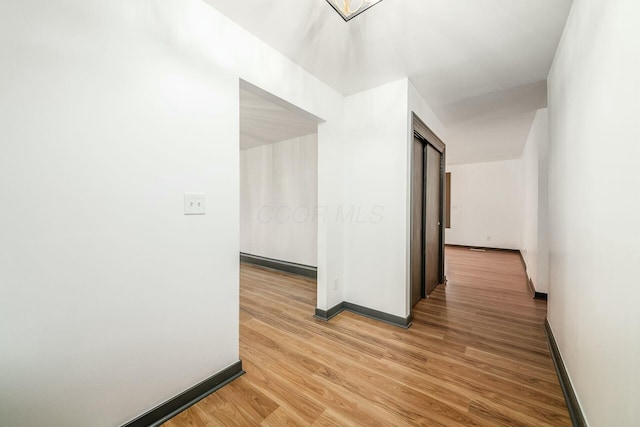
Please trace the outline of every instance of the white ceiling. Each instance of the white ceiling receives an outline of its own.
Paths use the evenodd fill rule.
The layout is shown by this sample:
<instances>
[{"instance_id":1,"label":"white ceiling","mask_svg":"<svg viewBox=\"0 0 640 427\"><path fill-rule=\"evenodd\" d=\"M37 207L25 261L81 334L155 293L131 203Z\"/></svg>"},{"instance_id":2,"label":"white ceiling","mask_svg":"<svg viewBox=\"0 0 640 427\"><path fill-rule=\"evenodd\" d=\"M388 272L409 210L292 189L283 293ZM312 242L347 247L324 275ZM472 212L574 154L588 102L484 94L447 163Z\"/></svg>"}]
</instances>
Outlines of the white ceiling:
<instances>
[{"instance_id":1,"label":"white ceiling","mask_svg":"<svg viewBox=\"0 0 640 427\"><path fill-rule=\"evenodd\" d=\"M536 111L546 106L546 80L528 85L467 99L461 102L441 107L437 111L440 119L446 127L447 164L460 164L521 158Z\"/></svg>"},{"instance_id":2,"label":"white ceiling","mask_svg":"<svg viewBox=\"0 0 640 427\"><path fill-rule=\"evenodd\" d=\"M287 140L317 132L317 122L272 102L245 89L240 89L240 149L243 150L257 147L261 145Z\"/></svg>"},{"instance_id":3,"label":"white ceiling","mask_svg":"<svg viewBox=\"0 0 640 427\"><path fill-rule=\"evenodd\" d=\"M485 96L537 86L538 92L531 91L531 105L540 108L541 82L545 82L572 0L384 0L347 24L324 0L204 0L228 17L343 94L348 95L408 76L427 102L448 126L445 142L456 146L454 152L473 152L479 154L467 157L473 161L501 158L513 158L513 152L521 151L524 141L513 141L518 148L504 151L493 145L482 147L483 138L474 138L474 131L491 124L487 122L472 123L481 119L467 103L475 104ZM499 121L505 129L519 127L518 135L532 123L525 124L524 116L531 118L533 110L523 112L517 108L510 114L513 99L507 96L491 101L490 106L504 112ZM514 137L511 133L502 133L497 128L490 139ZM449 127L455 127L449 138Z\"/></svg>"}]
</instances>

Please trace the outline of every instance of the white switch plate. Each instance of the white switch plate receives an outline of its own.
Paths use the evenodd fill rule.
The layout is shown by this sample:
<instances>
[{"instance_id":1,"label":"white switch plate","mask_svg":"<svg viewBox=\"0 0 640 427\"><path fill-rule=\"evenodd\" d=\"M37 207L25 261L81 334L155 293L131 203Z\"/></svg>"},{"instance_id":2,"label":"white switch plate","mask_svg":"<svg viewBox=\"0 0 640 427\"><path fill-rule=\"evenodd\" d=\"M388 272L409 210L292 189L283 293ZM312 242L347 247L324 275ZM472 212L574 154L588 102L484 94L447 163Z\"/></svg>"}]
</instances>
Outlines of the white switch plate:
<instances>
[{"instance_id":1,"label":"white switch plate","mask_svg":"<svg viewBox=\"0 0 640 427\"><path fill-rule=\"evenodd\" d=\"M204 194L184 193L184 215L206 215L205 195Z\"/></svg>"}]
</instances>

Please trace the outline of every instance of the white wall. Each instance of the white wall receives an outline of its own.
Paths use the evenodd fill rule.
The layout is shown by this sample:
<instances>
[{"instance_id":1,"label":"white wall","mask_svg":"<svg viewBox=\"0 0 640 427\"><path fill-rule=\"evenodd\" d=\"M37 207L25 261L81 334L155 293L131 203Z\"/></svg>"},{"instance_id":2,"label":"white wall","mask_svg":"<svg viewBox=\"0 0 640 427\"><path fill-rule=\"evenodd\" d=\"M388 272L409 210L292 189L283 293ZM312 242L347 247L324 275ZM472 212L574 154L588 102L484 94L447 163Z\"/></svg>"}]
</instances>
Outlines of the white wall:
<instances>
[{"instance_id":1,"label":"white wall","mask_svg":"<svg viewBox=\"0 0 640 427\"><path fill-rule=\"evenodd\" d=\"M238 85L241 77L328 121L319 127L320 201L333 210L342 199L335 185L342 180L341 168L325 160L340 154L342 97L199 0L88 1L60 0L56 2L28 0L0 5L0 54L4 59L0 72L0 197L3 207L0 212L0 420L10 426L53 425L77 426L122 424L238 360L238 288L239 210ZM341 271L341 228L332 223L322 224L318 261L325 272ZM183 192L206 192L208 208L207 216L184 217ZM319 306L334 297L319 281Z\"/></svg>"},{"instance_id":2,"label":"white wall","mask_svg":"<svg viewBox=\"0 0 640 427\"><path fill-rule=\"evenodd\" d=\"M133 6L127 3L127 14L134 17L141 23L147 23L148 30L180 49L186 57L193 57L195 61L204 66L211 63L230 69L232 73L267 92L323 120L318 126L318 204L326 210L328 220L318 222L318 255L317 308L327 309L343 300L343 290L340 282L337 289L328 284L330 278L343 276L343 226L335 217L342 203L343 185L343 97L338 93L261 41L238 26L230 20L199 0L169 0L161 2L157 0L145 0Z\"/></svg>"},{"instance_id":3,"label":"white wall","mask_svg":"<svg viewBox=\"0 0 640 427\"><path fill-rule=\"evenodd\" d=\"M533 283L538 283L538 211L538 198L539 194L538 187L539 169L538 165L539 159L538 155L539 129L539 121L534 119L522 156L522 165L524 192L522 238L521 249L520 251L525 262L527 274Z\"/></svg>"},{"instance_id":4,"label":"white wall","mask_svg":"<svg viewBox=\"0 0 640 427\"><path fill-rule=\"evenodd\" d=\"M404 79L350 96L345 99L345 116L350 118L345 125L345 185L342 218L345 240L345 300L390 314L405 316L406 273L405 226L406 217L407 153L406 123L407 105L407 80Z\"/></svg>"},{"instance_id":5,"label":"white wall","mask_svg":"<svg viewBox=\"0 0 640 427\"><path fill-rule=\"evenodd\" d=\"M447 166L447 172L451 172L451 228L446 229L445 238L447 244L519 250L521 243L523 190L521 169L522 163L521 159Z\"/></svg>"},{"instance_id":6,"label":"white wall","mask_svg":"<svg viewBox=\"0 0 640 427\"><path fill-rule=\"evenodd\" d=\"M547 223L548 211L548 144L549 138L548 115L548 108L538 110L531 128L523 154L522 159L523 173L524 197L521 252L527 266L527 273L537 292L548 293L548 227Z\"/></svg>"},{"instance_id":7,"label":"white wall","mask_svg":"<svg viewBox=\"0 0 640 427\"><path fill-rule=\"evenodd\" d=\"M640 231L640 28L636 23L640 14L640 3L636 0L575 0L549 78L550 155L549 160L550 283L548 318L586 418L591 426L636 426L640 424L640 406L638 402L638 385L640 381L640 285L640 251L638 247Z\"/></svg>"},{"instance_id":8,"label":"white wall","mask_svg":"<svg viewBox=\"0 0 640 427\"><path fill-rule=\"evenodd\" d=\"M317 218L318 214L317 199L317 134L305 136L240 151L240 252L317 267Z\"/></svg>"},{"instance_id":9,"label":"white wall","mask_svg":"<svg viewBox=\"0 0 640 427\"><path fill-rule=\"evenodd\" d=\"M410 179L410 156L413 139L411 135L411 112L415 111L432 130L441 134L443 126L407 78L350 96L345 99L345 117L349 118L345 124L344 147L344 195L342 211L338 213L338 219L344 228L344 300L400 317L406 317L410 314L409 293Z\"/></svg>"},{"instance_id":10,"label":"white wall","mask_svg":"<svg viewBox=\"0 0 640 427\"><path fill-rule=\"evenodd\" d=\"M0 70L0 150L0 197L8 208L0 210L0 371L0 419L8 425L117 425L128 421L238 360L239 151L238 146L239 82L240 78L324 120L318 127L318 204L325 214L318 224L318 308L325 309L345 300L401 316L407 315L408 132L408 78L346 99L199 0L20 1L0 5L0 54L5 60ZM206 192L208 213L200 217L183 216L183 192ZM426 112L428 107L413 96L413 101Z\"/></svg>"},{"instance_id":11,"label":"white wall","mask_svg":"<svg viewBox=\"0 0 640 427\"><path fill-rule=\"evenodd\" d=\"M21 2L0 13L0 50L7 63L0 69L0 104L2 152L0 160L1 199L10 209L0 209L0 268L2 292L0 315L1 368L0 415L4 425L116 425L124 422L238 360L238 276L237 265L238 193L237 77L218 67L203 69L181 59L176 52L124 23L116 8L80 6L72 3ZM206 192L211 207L207 216L198 217L183 216L183 192ZM227 207L223 210L212 209L217 203Z\"/></svg>"}]
</instances>

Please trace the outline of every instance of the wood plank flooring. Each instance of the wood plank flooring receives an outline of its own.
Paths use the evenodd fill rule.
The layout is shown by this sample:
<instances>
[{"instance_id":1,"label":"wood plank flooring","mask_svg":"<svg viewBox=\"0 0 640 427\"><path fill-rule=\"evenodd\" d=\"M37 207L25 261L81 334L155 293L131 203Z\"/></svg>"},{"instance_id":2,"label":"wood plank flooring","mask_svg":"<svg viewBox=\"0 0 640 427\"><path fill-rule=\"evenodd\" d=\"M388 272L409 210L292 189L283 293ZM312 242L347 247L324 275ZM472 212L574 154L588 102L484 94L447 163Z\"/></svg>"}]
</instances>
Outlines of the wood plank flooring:
<instances>
[{"instance_id":1,"label":"wood plank flooring","mask_svg":"<svg viewBox=\"0 0 640 427\"><path fill-rule=\"evenodd\" d=\"M436 289L430 297L417 303L413 327L405 330L344 311L328 323L315 319L315 281L248 265L241 266L240 355L247 374L165 423L165 427L202 426L501 426L570 426L571 422L546 344L543 324L546 313L546 301L532 300L518 254L502 251L473 252L468 249L447 247L447 269L449 284Z\"/></svg>"}]
</instances>

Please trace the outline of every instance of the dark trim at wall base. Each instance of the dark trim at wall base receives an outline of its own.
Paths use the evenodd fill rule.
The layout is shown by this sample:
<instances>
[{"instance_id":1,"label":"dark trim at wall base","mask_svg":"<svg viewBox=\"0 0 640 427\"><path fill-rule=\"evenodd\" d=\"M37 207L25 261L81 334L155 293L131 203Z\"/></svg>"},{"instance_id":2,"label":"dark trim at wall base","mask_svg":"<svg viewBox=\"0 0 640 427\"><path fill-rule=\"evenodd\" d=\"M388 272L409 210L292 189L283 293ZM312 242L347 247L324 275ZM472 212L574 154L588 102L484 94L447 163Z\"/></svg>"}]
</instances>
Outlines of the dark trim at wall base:
<instances>
[{"instance_id":1,"label":"dark trim at wall base","mask_svg":"<svg viewBox=\"0 0 640 427\"><path fill-rule=\"evenodd\" d=\"M396 326L407 329L412 325L412 316L402 317L393 315L348 302L344 302L344 309L351 312Z\"/></svg>"},{"instance_id":2,"label":"dark trim at wall base","mask_svg":"<svg viewBox=\"0 0 640 427\"><path fill-rule=\"evenodd\" d=\"M534 299L543 300L548 300L548 294L546 293L537 292L533 283L531 279L529 277L527 281L529 286L529 287Z\"/></svg>"},{"instance_id":3,"label":"dark trim at wall base","mask_svg":"<svg viewBox=\"0 0 640 427\"><path fill-rule=\"evenodd\" d=\"M527 276L527 283L534 299L543 300L548 300L548 296L547 293L545 293L537 292L535 288L534 284L532 280L528 275L528 271L526 262L523 254L522 251L518 251L520 255L520 258L525 270L525 272Z\"/></svg>"},{"instance_id":4,"label":"dark trim at wall base","mask_svg":"<svg viewBox=\"0 0 640 427\"><path fill-rule=\"evenodd\" d=\"M348 311L360 315L395 326L406 329L410 327L413 319L412 316L404 317L397 316L386 313L348 302L341 302L341 303L333 307L328 310L324 310L316 308L315 317L325 321L327 321L344 311Z\"/></svg>"},{"instance_id":5,"label":"dark trim at wall base","mask_svg":"<svg viewBox=\"0 0 640 427\"><path fill-rule=\"evenodd\" d=\"M122 427L141 427L158 426L196 403L241 376L245 373L242 368L242 361L240 360L232 365L169 400L135 419L123 425Z\"/></svg>"},{"instance_id":6,"label":"dark trim at wall base","mask_svg":"<svg viewBox=\"0 0 640 427\"><path fill-rule=\"evenodd\" d=\"M521 249L518 251L520 258L520 259L524 269L528 287L534 299L543 299L541 298L536 298L536 292L535 287L530 277L529 276L527 264L523 253Z\"/></svg>"},{"instance_id":7,"label":"dark trim at wall base","mask_svg":"<svg viewBox=\"0 0 640 427\"><path fill-rule=\"evenodd\" d=\"M243 253L240 253L240 261L251 264L265 267L285 272L299 275L315 279L317 279L317 267L310 266L284 261Z\"/></svg>"},{"instance_id":8,"label":"dark trim at wall base","mask_svg":"<svg viewBox=\"0 0 640 427\"><path fill-rule=\"evenodd\" d=\"M493 247L477 246L460 245L454 244L450 244L446 243L445 247L464 248L472 250L476 250L497 251L516 252L520 253L520 251L516 249L510 249Z\"/></svg>"},{"instance_id":9,"label":"dark trim at wall base","mask_svg":"<svg viewBox=\"0 0 640 427\"><path fill-rule=\"evenodd\" d=\"M334 317L343 311L344 311L344 302L342 302L337 305L327 310L323 310L316 307L315 313L315 317L322 320L327 321Z\"/></svg>"},{"instance_id":10,"label":"dark trim at wall base","mask_svg":"<svg viewBox=\"0 0 640 427\"><path fill-rule=\"evenodd\" d=\"M572 422L574 427L587 427L587 424L580 406L577 399L575 392L571 383L564 363L551 328L548 319L545 319L545 328L547 340L552 358L567 405Z\"/></svg>"}]
</instances>

